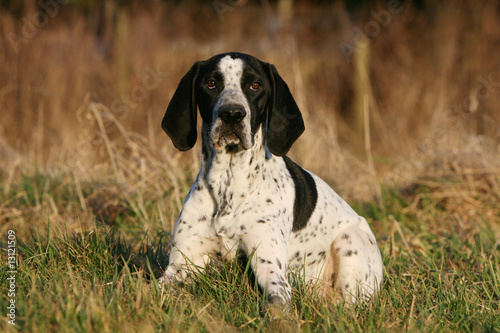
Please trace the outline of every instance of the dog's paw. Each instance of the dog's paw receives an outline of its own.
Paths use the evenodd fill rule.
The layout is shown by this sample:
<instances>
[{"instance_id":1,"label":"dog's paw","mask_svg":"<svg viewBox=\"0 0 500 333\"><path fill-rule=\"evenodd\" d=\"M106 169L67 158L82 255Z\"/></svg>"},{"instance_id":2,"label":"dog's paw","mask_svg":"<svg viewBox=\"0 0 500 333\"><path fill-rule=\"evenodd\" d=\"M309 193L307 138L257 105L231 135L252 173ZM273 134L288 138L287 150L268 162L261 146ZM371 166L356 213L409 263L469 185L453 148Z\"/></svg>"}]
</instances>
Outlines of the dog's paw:
<instances>
[{"instance_id":1,"label":"dog's paw","mask_svg":"<svg viewBox=\"0 0 500 333\"><path fill-rule=\"evenodd\" d=\"M284 297L280 295L270 295L268 298L268 309L273 319L281 318L289 312L290 308L290 304L286 301Z\"/></svg>"},{"instance_id":2,"label":"dog's paw","mask_svg":"<svg viewBox=\"0 0 500 333\"><path fill-rule=\"evenodd\" d=\"M159 289L165 291L168 287L168 286L173 284L174 281L175 283L175 278L174 278L170 276L164 275L158 279L157 282Z\"/></svg>"},{"instance_id":3,"label":"dog's paw","mask_svg":"<svg viewBox=\"0 0 500 333\"><path fill-rule=\"evenodd\" d=\"M158 289L159 288L160 290L164 290L165 281L165 277L163 276L161 277L157 280Z\"/></svg>"}]
</instances>

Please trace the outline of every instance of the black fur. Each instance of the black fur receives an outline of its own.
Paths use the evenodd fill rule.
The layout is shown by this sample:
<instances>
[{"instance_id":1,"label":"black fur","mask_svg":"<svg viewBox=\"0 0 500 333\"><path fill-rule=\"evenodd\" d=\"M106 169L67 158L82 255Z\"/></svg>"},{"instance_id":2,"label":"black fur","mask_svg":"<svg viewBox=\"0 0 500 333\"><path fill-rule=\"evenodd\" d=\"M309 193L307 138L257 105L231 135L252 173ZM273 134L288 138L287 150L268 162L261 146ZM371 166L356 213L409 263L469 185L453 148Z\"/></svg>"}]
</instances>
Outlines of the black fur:
<instances>
[{"instance_id":1,"label":"black fur","mask_svg":"<svg viewBox=\"0 0 500 333\"><path fill-rule=\"evenodd\" d=\"M311 174L304 170L302 168L285 156L283 158L287 168L293 180L295 187L294 212L294 218L292 230L294 232L298 231L305 227L316 206L318 194L317 193L316 184Z\"/></svg>"},{"instance_id":2,"label":"black fur","mask_svg":"<svg viewBox=\"0 0 500 333\"><path fill-rule=\"evenodd\" d=\"M196 126L197 120L197 104L194 91L195 91L194 83L198 75L200 64L197 61L181 80L167 108L161 124L162 129L169 135L175 147L182 151L190 150L196 142L197 136L197 130Z\"/></svg>"},{"instance_id":3,"label":"black fur","mask_svg":"<svg viewBox=\"0 0 500 333\"><path fill-rule=\"evenodd\" d=\"M278 156L285 156L293 144L304 131L305 127L301 113L287 85L278 73L274 65L265 63L265 67L267 75L271 82L271 96L268 114L267 125L267 145L272 154Z\"/></svg>"}]
</instances>

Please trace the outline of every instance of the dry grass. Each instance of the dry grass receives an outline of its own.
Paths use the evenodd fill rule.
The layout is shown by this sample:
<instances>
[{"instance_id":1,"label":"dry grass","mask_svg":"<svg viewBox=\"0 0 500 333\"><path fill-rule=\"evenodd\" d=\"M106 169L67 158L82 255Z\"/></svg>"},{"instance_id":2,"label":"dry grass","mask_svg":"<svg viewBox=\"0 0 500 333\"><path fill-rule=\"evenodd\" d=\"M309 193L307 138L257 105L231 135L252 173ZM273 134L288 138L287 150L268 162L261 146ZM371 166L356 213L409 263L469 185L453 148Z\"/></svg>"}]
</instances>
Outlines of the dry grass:
<instances>
[{"instance_id":1,"label":"dry grass","mask_svg":"<svg viewBox=\"0 0 500 333\"><path fill-rule=\"evenodd\" d=\"M15 229L19 240L26 241L48 225L57 233L89 231L106 224L129 239L135 251L168 241L170 229L199 166L199 147L187 153L178 153L159 127L160 120L178 81L194 62L224 51L248 52L275 65L289 85L305 117L307 130L291 151L292 158L327 181L369 218L382 246L388 275L401 256L428 255L431 244L448 242L451 230L466 242L474 243L487 230L500 238L500 69L495 58L500 40L498 4L491 2L476 2L432 4L422 11L405 2L401 13L392 15L390 23L373 36L366 47L353 41L354 31L375 20L368 10L387 10L385 4L363 9L352 15L341 4L317 6L297 4L292 23L280 22L275 8L264 1L262 6L250 4L235 7L220 20L212 6L177 6L156 2L145 7L114 8L109 2L103 15L109 19L99 35L95 18L65 7L16 52L7 36L11 31L21 35L24 21L0 10L0 108L2 115L0 138L0 234ZM356 61L360 51L347 61L340 48L342 41L367 50L365 61ZM35 6L20 15L30 18L36 10ZM498 241L488 253L495 253L498 266ZM145 234L155 240L144 245ZM417 273L411 272L408 279L419 278ZM402 328L397 319L391 325Z\"/></svg>"}]
</instances>

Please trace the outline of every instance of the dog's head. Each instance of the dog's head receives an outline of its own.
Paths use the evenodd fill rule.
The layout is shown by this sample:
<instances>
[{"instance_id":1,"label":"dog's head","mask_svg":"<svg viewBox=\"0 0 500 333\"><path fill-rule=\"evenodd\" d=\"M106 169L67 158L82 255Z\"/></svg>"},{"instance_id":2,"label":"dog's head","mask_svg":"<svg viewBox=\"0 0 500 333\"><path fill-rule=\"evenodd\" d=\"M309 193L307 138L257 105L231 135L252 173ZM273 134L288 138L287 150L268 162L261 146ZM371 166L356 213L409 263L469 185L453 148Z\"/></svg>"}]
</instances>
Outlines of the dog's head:
<instances>
[{"instance_id":1,"label":"dog's head","mask_svg":"<svg viewBox=\"0 0 500 333\"><path fill-rule=\"evenodd\" d=\"M280 156L284 156L304 130L304 123L300 112L287 86L273 65L261 61L252 56L239 53L227 53L215 56L205 61L196 62L180 82L172 98L162 121L162 128L170 137L177 148L183 151L190 149L194 146L197 136L196 119L198 106L203 122L210 127L210 144L218 151L232 152L249 149L255 144L254 135L259 128L263 126L266 143L271 153Z\"/></svg>"}]
</instances>

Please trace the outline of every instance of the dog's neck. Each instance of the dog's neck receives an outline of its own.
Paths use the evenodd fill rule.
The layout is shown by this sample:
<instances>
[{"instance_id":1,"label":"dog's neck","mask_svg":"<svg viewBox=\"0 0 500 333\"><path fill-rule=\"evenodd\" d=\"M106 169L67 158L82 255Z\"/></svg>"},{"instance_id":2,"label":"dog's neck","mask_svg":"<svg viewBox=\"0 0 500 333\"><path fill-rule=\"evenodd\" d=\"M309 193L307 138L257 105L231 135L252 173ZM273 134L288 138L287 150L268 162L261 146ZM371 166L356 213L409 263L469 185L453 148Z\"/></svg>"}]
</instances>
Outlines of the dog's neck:
<instances>
[{"instance_id":1,"label":"dog's neck","mask_svg":"<svg viewBox=\"0 0 500 333\"><path fill-rule=\"evenodd\" d=\"M266 171L265 163L266 161L266 150L262 130L260 126L254 136L254 144L251 148L246 150L229 148L231 149L223 148L222 151L218 151L211 146L209 127L204 124L202 127L202 147L201 168L199 178L214 194L214 198L218 198L221 202L218 203L219 210L223 209L225 205L230 205L232 202L241 201L261 184ZM272 156L268 151L267 156L272 158Z\"/></svg>"}]
</instances>

